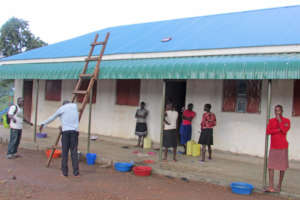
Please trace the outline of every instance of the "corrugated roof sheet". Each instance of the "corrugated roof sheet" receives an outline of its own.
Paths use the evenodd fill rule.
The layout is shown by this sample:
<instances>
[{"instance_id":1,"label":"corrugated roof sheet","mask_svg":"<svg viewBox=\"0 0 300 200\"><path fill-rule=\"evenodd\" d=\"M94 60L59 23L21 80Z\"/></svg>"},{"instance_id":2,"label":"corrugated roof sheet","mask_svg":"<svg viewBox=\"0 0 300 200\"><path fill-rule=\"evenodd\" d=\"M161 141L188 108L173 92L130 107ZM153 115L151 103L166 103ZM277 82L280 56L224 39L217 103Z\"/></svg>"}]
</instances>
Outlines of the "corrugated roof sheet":
<instances>
[{"instance_id":1,"label":"corrugated roof sheet","mask_svg":"<svg viewBox=\"0 0 300 200\"><path fill-rule=\"evenodd\" d=\"M89 53L90 44L93 40L95 34L98 33L104 39L106 32L111 32L111 34L105 54L145 53L146 52L163 52L187 50L215 49L222 48L248 47L259 46L287 45L300 44L300 28L299 24L300 14L300 6L286 7L252 11L226 14L196 17L148 23L114 27L101 30L68 40L33 50L17 55L2 59L3 60L19 60L32 59L55 58L85 56ZM172 40L168 42L159 42L163 39L171 36Z\"/></svg>"},{"instance_id":2,"label":"corrugated roof sheet","mask_svg":"<svg viewBox=\"0 0 300 200\"><path fill-rule=\"evenodd\" d=\"M102 61L100 69L100 79L300 79L300 54L275 54L267 55L263 54L261 55L246 55L224 56L210 56L194 57L172 58L135 59L126 60ZM62 62L58 63L15 64L5 65L0 66L0 79L77 79L83 68L85 62ZM92 71L95 64L90 64L87 74Z\"/></svg>"}]
</instances>

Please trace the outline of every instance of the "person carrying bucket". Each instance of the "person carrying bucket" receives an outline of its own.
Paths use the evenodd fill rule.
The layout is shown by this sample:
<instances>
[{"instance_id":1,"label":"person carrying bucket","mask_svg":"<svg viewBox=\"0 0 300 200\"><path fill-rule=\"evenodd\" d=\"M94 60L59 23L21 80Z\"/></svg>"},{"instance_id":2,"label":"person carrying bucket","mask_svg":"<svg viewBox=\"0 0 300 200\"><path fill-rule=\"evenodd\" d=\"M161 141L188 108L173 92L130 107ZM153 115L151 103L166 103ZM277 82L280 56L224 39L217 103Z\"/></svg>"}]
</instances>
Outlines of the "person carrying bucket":
<instances>
[{"instance_id":1,"label":"person carrying bucket","mask_svg":"<svg viewBox=\"0 0 300 200\"><path fill-rule=\"evenodd\" d=\"M208 159L211 160L212 158L212 152L211 145L213 145L213 127L216 126L216 117L214 113L210 112L211 108L211 104L205 104L204 106L204 110L205 112L202 117L201 126L201 134L199 138L198 144L201 144L202 146L202 160L200 161L205 162L206 146L208 146L208 152L209 156Z\"/></svg>"},{"instance_id":2,"label":"person carrying bucket","mask_svg":"<svg viewBox=\"0 0 300 200\"><path fill-rule=\"evenodd\" d=\"M48 119L41 123L40 128L40 132L42 132L43 128L48 124L55 120L58 117L60 117L62 129L62 159L61 168L63 176L67 177L68 175L68 153L70 149L72 162L73 170L73 175L75 176L79 176L79 167L77 150L78 148L78 139L79 131L78 133L79 119L79 115L77 105L78 104L72 103L69 101L64 101L62 106L51 116Z\"/></svg>"}]
</instances>

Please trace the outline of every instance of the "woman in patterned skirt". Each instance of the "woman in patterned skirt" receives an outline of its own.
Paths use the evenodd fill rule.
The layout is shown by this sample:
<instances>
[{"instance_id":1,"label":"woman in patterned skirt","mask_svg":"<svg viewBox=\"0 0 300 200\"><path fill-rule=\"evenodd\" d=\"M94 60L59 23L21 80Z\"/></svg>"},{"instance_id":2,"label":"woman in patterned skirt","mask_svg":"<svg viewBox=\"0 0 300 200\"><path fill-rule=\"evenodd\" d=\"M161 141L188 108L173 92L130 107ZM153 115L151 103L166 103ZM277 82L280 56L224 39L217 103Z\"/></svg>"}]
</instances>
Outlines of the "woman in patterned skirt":
<instances>
[{"instance_id":1,"label":"woman in patterned skirt","mask_svg":"<svg viewBox=\"0 0 300 200\"><path fill-rule=\"evenodd\" d=\"M280 192L282 183L286 169L289 167L288 160L288 143L286 139L287 132L290 128L290 120L282 116L283 110L282 105L276 105L275 108L275 118L270 119L267 128L266 134L271 135L271 143L270 147L268 163L269 177L269 187L264 191L269 192ZM276 189L274 189L274 170L280 170L279 177L279 181L278 185Z\"/></svg>"}]
</instances>

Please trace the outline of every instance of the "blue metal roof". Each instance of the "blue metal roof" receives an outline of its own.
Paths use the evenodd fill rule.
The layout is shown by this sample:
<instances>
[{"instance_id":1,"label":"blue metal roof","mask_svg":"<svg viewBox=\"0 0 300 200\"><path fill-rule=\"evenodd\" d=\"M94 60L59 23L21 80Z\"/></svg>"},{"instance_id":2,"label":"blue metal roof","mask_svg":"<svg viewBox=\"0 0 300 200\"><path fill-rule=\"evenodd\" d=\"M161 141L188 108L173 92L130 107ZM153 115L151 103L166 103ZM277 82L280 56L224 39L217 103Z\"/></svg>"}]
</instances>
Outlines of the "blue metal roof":
<instances>
[{"instance_id":1,"label":"blue metal roof","mask_svg":"<svg viewBox=\"0 0 300 200\"><path fill-rule=\"evenodd\" d=\"M90 48L89 44L92 42L96 33L100 33L100 39L104 40L106 32L110 32L111 34L105 53L106 55L113 54L138 53L179 51L184 50L194 50L261 46L287 45L300 44L300 28L299 24L300 14L300 6L293 6L289 7L285 7L251 11L225 14L188 18L122 26L108 28L54 44L29 51L16 55L1 59L4 60L19 60L32 59L55 58L86 56ZM168 42L161 42L161 40L170 37L173 39Z\"/></svg>"}]
</instances>

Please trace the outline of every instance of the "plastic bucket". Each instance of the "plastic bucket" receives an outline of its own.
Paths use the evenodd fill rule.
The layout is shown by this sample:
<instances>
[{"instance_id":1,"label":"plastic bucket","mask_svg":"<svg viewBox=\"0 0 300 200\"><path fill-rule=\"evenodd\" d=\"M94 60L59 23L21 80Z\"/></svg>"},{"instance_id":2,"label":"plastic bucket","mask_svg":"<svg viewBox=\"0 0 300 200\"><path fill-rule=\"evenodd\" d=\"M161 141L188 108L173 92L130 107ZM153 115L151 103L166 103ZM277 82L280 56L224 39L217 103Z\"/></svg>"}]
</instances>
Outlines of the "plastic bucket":
<instances>
[{"instance_id":1,"label":"plastic bucket","mask_svg":"<svg viewBox=\"0 0 300 200\"><path fill-rule=\"evenodd\" d=\"M144 139L143 146L144 144L143 148L146 149L150 149L152 145L152 142L150 138L149 137L145 137Z\"/></svg>"},{"instance_id":2,"label":"plastic bucket","mask_svg":"<svg viewBox=\"0 0 300 200\"><path fill-rule=\"evenodd\" d=\"M86 156L86 160L88 165L94 165L95 163L95 159L96 161L97 155L94 153L87 153Z\"/></svg>"},{"instance_id":3,"label":"plastic bucket","mask_svg":"<svg viewBox=\"0 0 300 200\"><path fill-rule=\"evenodd\" d=\"M191 140L187 142L186 156L187 155L192 155L192 147L194 143L195 145L195 141Z\"/></svg>"},{"instance_id":4,"label":"plastic bucket","mask_svg":"<svg viewBox=\"0 0 300 200\"><path fill-rule=\"evenodd\" d=\"M200 144L193 144L192 147L192 156L195 157L200 156L200 148L201 150Z\"/></svg>"}]
</instances>

